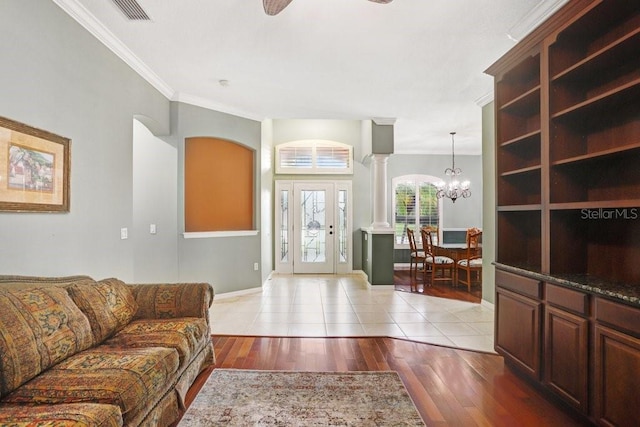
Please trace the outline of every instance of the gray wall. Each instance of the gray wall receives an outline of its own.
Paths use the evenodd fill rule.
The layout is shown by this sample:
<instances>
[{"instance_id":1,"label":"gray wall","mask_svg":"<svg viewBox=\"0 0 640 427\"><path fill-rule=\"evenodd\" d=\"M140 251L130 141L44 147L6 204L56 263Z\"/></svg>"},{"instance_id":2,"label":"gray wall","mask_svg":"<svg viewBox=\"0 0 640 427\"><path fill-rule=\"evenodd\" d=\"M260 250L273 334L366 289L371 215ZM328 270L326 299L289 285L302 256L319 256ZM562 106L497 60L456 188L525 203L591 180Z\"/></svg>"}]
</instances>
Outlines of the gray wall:
<instances>
[{"instance_id":1,"label":"gray wall","mask_svg":"<svg viewBox=\"0 0 640 427\"><path fill-rule=\"evenodd\" d=\"M139 120L134 120L133 145L133 226L134 248L134 282L162 282L178 280L177 228L177 178L178 152L177 147L155 136ZM150 234L150 224L156 224L156 234Z\"/></svg>"},{"instance_id":2,"label":"gray wall","mask_svg":"<svg viewBox=\"0 0 640 427\"><path fill-rule=\"evenodd\" d=\"M0 16L0 55L3 64L0 73L0 115L71 139L71 212L61 214L31 213L0 213L0 274L54 275L89 274L97 278L116 276L125 280L132 280L134 276L133 183L132 117L142 115L168 133L170 102L52 2L39 0L2 1ZM129 227L129 240L120 240L120 227Z\"/></svg>"},{"instance_id":3,"label":"gray wall","mask_svg":"<svg viewBox=\"0 0 640 427\"><path fill-rule=\"evenodd\" d=\"M99 278L115 276L126 281L149 281L200 280L212 283L218 292L261 286L261 271L253 271L253 263L260 261L260 236L193 240L183 240L182 191L182 154L184 138L192 136L213 136L240 142L256 150L256 226L260 227L260 123L184 104L172 103L52 2L37 0L3 1L0 16L0 55L3 69L0 75L0 115L71 138L71 212L63 214L26 213L0 213L0 274L55 275L86 274ZM120 240L121 227L129 228L129 240ZM156 223L158 234L152 236L148 230L151 223ZM146 126L134 125L134 118L138 119Z\"/></svg>"},{"instance_id":4,"label":"gray wall","mask_svg":"<svg viewBox=\"0 0 640 427\"><path fill-rule=\"evenodd\" d=\"M185 239L181 236L184 231L184 213L182 207L184 203L184 177L182 167L184 163L184 138L205 136L231 140L256 150L255 195L254 205L256 230L261 224L260 188L261 154L260 148L261 132L261 122L242 118L182 103L172 103L171 113L172 121L172 135L179 148L178 169L178 230L180 234L178 238L179 276L181 281L205 281L211 283L218 293L247 289L261 286L262 280L260 271L254 271L253 266L257 261L260 265L261 243L260 236L222 237L195 239Z\"/></svg>"}]
</instances>

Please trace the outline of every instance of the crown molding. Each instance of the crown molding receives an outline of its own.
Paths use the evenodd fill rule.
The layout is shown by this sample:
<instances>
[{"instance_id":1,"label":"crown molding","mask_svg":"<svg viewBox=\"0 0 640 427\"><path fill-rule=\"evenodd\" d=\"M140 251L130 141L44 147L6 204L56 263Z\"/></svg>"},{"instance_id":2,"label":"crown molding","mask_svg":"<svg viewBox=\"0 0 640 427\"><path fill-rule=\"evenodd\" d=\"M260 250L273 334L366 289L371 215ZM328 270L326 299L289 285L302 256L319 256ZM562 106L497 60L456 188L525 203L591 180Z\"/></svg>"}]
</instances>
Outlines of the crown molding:
<instances>
[{"instance_id":1,"label":"crown molding","mask_svg":"<svg viewBox=\"0 0 640 427\"><path fill-rule=\"evenodd\" d=\"M479 107L483 107L490 103L490 102L494 101L494 93L495 92L491 91L476 99L475 102Z\"/></svg>"},{"instance_id":2,"label":"crown molding","mask_svg":"<svg viewBox=\"0 0 640 427\"><path fill-rule=\"evenodd\" d=\"M397 119L395 118L379 117L375 117L371 120L377 125L394 125Z\"/></svg>"},{"instance_id":3,"label":"crown molding","mask_svg":"<svg viewBox=\"0 0 640 427\"><path fill-rule=\"evenodd\" d=\"M72 18L88 31L136 72L167 98L170 99L174 96L174 90L166 83L128 48L92 14L81 4L76 0L52 0L57 5Z\"/></svg>"},{"instance_id":4,"label":"crown molding","mask_svg":"<svg viewBox=\"0 0 640 427\"><path fill-rule=\"evenodd\" d=\"M533 8L516 23L515 25L511 27L507 34L510 39L516 42L520 41L528 34L545 21L567 2L569 0L543 0Z\"/></svg>"},{"instance_id":5,"label":"crown molding","mask_svg":"<svg viewBox=\"0 0 640 427\"><path fill-rule=\"evenodd\" d=\"M208 99L185 93L176 92L171 99L173 101L179 102L196 106L244 118L257 121L262 121L268 118L241 110L232 108L226 105L216 103Z\"/></svg>"}]
</instances>

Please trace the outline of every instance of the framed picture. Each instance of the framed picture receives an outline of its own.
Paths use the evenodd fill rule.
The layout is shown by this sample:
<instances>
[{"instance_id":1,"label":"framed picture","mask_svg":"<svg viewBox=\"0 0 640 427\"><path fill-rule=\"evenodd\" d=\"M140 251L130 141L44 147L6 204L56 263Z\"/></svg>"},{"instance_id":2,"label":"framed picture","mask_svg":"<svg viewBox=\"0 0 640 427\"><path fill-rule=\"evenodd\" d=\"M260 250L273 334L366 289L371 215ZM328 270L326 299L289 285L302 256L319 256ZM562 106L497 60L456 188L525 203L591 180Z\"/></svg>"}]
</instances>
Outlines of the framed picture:
<instances>
[{"instance_id":1,"label":"framed picture","mask_svg":"<svg viewBox=\"0 0 640 427\"><path fill-rule=\"evenodd\" d=\"M70 150L71 140L6 118L0 117L0 211L27 212L68 212L70 207L69 200L70 166Z\"/></svg>"}]
</instances>

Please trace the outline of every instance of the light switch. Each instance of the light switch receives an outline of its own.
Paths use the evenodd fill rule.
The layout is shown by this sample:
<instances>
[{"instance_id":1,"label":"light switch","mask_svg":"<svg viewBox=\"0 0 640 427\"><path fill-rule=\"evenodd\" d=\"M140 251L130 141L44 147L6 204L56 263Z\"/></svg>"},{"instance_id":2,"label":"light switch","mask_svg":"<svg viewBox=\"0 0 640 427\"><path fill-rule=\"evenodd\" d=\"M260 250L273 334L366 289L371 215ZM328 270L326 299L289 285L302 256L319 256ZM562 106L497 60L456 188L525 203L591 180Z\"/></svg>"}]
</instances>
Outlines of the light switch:
<instances>
[{"instance_id":1,"label":"light switch","mask_svg":"<svg viewBox=\"0 0 640 427\"><path fill-rule=\"evenodd\" d=\"M122 240L127 239L128 239L128 230L125 226L125 228L121 228L120 233L120 237Z\"/></svg>"},{"instance_id":2,"label":"light switch","mask_svg":"<svg viewBox=\"0 0 640 427\"><path fill-rule=\"evenodd\" d=\"M156 224L150 224L149 230L150 234L155 234L157 233L157 229Z\"/></svg>"}]
</instances>

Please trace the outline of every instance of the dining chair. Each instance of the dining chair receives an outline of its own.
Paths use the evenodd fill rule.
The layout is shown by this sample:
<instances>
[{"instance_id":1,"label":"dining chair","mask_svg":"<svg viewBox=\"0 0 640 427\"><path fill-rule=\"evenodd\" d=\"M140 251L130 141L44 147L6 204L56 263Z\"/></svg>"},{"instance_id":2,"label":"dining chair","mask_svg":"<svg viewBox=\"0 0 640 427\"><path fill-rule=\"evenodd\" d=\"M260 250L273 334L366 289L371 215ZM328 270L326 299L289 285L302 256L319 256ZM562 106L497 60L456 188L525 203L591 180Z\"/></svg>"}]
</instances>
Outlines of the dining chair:
<instances>
[{"instance_id":1,"label":"dining chair","mask_svg":"<svg viewBox=\"0 0 640 427\"><path fill-rule=\"evenodd\" d=\"M431 227L421 227L421 233L423 245L423 249L425 256L425 269L423 269L423 277L425 277L425 285L426 283L426 274L429 270L431 274L431 280L430 284L432 285L437 281L451 281L452 285L454 284L455 264L454 260L447 256L437 254L437 246L433 244L434 239L433 237L438 231ZM448 278L445 272L449 272ZM442 272L440 276L438 276L438 272Z\"/></svg>"},{"instance_id":2,"label":"dining chair","mask_svg":"<svg viewBox=\"0 0 640 427\"><path fill-rule=\"evenodd\" d=\"M418 250L415 238L414 231L410 228L406 228L410 249L410 281L411 291L416 290L417 292L417 285L416 281L417 279L418 265L421 264L423 269L425 268L424 264L425 260L425 256L424 251Z\"/></svg>"},{"instance_id":3,"label":"dining chair","mask_svg":"<svg viewBox=\"0 0 640 427\"><path fill-rule=\"evenodd\" d=\"M456 263L456 273L457 283L461 283L467 285L469 293L473 282L473 276L476 275L476 282L480 284L482 283L482 257L480 239L482 235L482 231L479 229L474 227L467 230L466 239L466 255ZM461 273L465 272L464 279L461 278Z\"/></svg>"}]
</instances>

